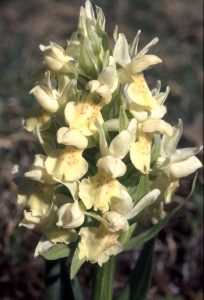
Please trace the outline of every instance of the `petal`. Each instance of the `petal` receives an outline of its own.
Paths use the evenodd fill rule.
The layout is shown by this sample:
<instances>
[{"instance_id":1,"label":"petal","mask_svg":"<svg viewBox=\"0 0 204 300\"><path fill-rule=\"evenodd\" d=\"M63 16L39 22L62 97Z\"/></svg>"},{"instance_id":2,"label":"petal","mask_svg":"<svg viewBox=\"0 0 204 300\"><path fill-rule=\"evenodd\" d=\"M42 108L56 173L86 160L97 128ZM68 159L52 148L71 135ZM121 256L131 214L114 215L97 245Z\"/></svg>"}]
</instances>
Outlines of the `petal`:
<instances>
[{"instance_id":1,"label":"petal","mask_svg":"<svg viewBox=\"0 0 204 300\"><path fill-rule=\"evenodd\" d=\"M131 197L124 187L121 184L120 198L115 198L111 199L110 206L111 211L115 211L120 214L124 216L125 216L125 214L133 208L133 202Z\"/></svg>"},{"instance_id":2,"label":"petal","mask_svg":"<svg viewBox=\"0 0 204 300\"><path fill-rule=\"evenodd\" d=\"M91 181L88 179L83 179L80 184L79 187L79 196L80 198L83 202L87 209L89 209L93 206L94 196L93 198L93 193L94 193Z\"/></svg>"},{"instance_id":3,"label":"petal","mask_svg":"<svg viewBox=\"0 0 204 300\"><path fill-rule=\"evenodd\" d=\"M102 107L99 105L90 103L90 102L77 103L73 102L69 102L66 106L65 111L65 119L70 128L74 129L78 129L83 135L88 136L92 135L95 131L97 131L95 124L96 119L99 119L100 122L102 122L102 117L100 113L100 111Z\"/></svg>"},{"instance_id":4,"label":"petal","mask_svg":"<svg viewBox=\"0 0 204 300\"><path fill-rule=\"evenodd\" d=\"M112 141L109 147L110 154L116 157L121 159L125 157L129 150L129 149L131 138L130 132L127 130L123 130L125 131L121 131Z\"/></svg>"},{"instance_id":5,"label":"petal","mask_svg":"<svg viewBox=\"0 0 204 300\"><path fill-rule=\"evenodd\" d=\"M109 154L109 151L107 142L105 134L105 132L102 125L97 121L99 120L96 120L96 126L98 130L99 134L99 143L100 149L102 156L105 156Z\"/></svg>"},{"instance_id":6,"label":"petal","mask_svg":"<svg viewBox=\"0 0 204 300\"><path fill-rule=\"evenodd\" d=\"M46 111L50 113L55 113L59 108L59 104L57 100L53 97L52 91L50 91L48 87L44 86L41 86L37 85L29 92L33 94L34 94L35 97L40 106Z\"/></svg>"},{"instance_id":7,"label":"petal","mask_svg":"<svg viewBox=\"0 0 204 300\"><path fill-rule=\"evenodd\" d=\"M130 158L132 162L136 169L137 169L144 174L148 174L150 170L151 149L152 139L152 135L150 134L141 133L137 142L132 144L130 148Z\"/></svg>"},{"instance_id":8,"label":"petal","mask_svg":"<svg viewBox=\"0 0 204 300\"><path fill-rule=\"evenodd\" d=\"M121 231L125 231L127 230L129 226L128 222L125 217L114 211L108 211L110 212L106 212L103 216L110 224L107 228L109 231L114 232Z\"/></svg>"},{"instance_id":9,"label":"petal","mask_svg":"<svg viewBox=\"0 0 204 300\"><path fill-rule=\"evenodd\" d=\"M160 194L161 193L160 190L156 189L154 189L146 195L135 205L133 209L126 213L125 216L128 219L130 219L136 216L137 215L148 206L149 206L155 202Z\"/></svg>"},{"instance_id":10,"label":"petal","mask_svg":"<svg viewBox=\"0 0 204 300\"><path fill-rule=\"evenodd\" d=\"M104 170L107 174L109 174L115 178L119 177L124 175L126 171L126 165L118 158L116 158L112 156L105 156L107 157L103 157L98 160L97 165L98 169Z\"/></svg>"},{"instance_id":11,"label":"petal","mask_svg":"<svg viewBox=\"0 0 204 300\"><path fill-rule=\"evenodd\" d=\"M160 153L161 157L166 158L171 156L175 151L182 134L183 130L183 123L181 119L180 118L177 125L173 127L173 132L172 136L163 135L162 139Z\"/></svg>"},{"instance_id":12,"label":"petal","mask_svg":"<svg viewBox=\"0 0 204 300\"><path fill-rule=\"evenodd\" d=\"M136 103L136 104L141 106L145 109L151 111L151 110L156 108L158 105L156 101L153 97L145 80L143 73L139 73L139 74L133 76L133 82L127 87L126 91L126 95L129 98L130 102Z\"/></svg>"},{"instance_id":13,"label":"petal","mask_svg":"<svg viewBox=\"0 0 204 300\"><path fill-rule=\"evenodd\" d=\"M118 254L122 249L122 248L121 244L117 241L118 235L117 233L113 233L108 231L108 230L101 226L98 228L94 227L82 228L79 233L81 237L81 239L79 243L79 259L85 258L92 263L97 263L101 266L104 263L108 261L110 256Z\"/></svg>"},{"instance_id":14,"label":"petal","mask_svg":"<svg viewBox=\"0 0 204 300\"><path fill-rule=\"evenodd\" d=\"M78 201L77 201L73 203L69 203L65 204L59 208L57 215L58 215L58 221L56 225L60 227L67 228L76 228L80 226L84 223L84 214L79 205Z\"/></svg>"},{"instance_id":15,"label":"petal","mask_svg":"<svg viewBox=\"0 0 204 300\"><path fill-rule=\"evenodd\" d=\"M58 150L52 152L48 157L45 162L45 166L48 173L49 174L53 176L53 178L56 178L62 181L62 180L69 181L74 181L79 179L84 176L88 169L88 164L84 158L82 156L82 151L76 148L75 149L70 146L66 146L68 147L64 151Z\"/></svg>"},{"instance_id":16,"label":"petal","mask_svg":"<svg viewBox=\"0 0 204 300\"><path fill-rule=\"evenodd\" d=\"M151 119L162 119L166 113L167 111L167 110L166 106L162 105L160 105L151 111L151 116L150 114Z\"/></svg>"},{"instance_id":17,"label":"petal","mask_svg":"<svg viewBox=\"0 0 204 300\"><path fill-rule=\"evenodd\" d=\"M140 106L135 103L131 103L129 109L130 113L134 116L137 121L140 122L145 121L148 117L148 113L145 109L144 111L144 108Z\"/></svg>"},{"instance_id":18,"label":"petal","mask_svg":"<svg viewBox=\"0 0 204 300\"><path fill-rule=\"evenodd\" d=\"M122 66L124 66L129 63L130 63L129 48L128 42L127 41L124 35L120 33L117 40L115 46L114 45L113 55L114 59L115 57L116 62Z\"/></svg>"},{"instance_id":19,"label":"petal","mask_svg":"<svg viewBox=\"0 0 204 300\"><path fill-rule=\"evenodd\" d=\"M182 178L187 176L197 171L198 169L202 167L202 164L198 158L194 156L188 158L187 159L180 162L176 162L171 164L169 168L168 174L172 177L175 178Z\"/></svg>"},{"instance_id":20,"label":"petal","mask_svg":"<svg viewBox=\"0 0 204 300\"><path fill-rule=\"evenodd\" d=\"M147 69L148 68L153 66L162 62L162 60L158 57L154 55L146 55L133 59L131 63L130 63L126 66L126 70L130 73L134 75L134 74L139 73Z\"/></svg>"},{"instance_id":21,"label":"petal","mask_svg":"<svg viewBox=\"0 0 204 300\"><path fill-rule=\"evenodd\" d=\"M77 234L75 229L67 229L55 227L52 227L54 228L49 230L51 231L46 232L46 235L49 240L53 243L55 244L59 243L70 244L68 243L72 242L76 241L77 237Z\"/></svg>"},{"instance_id":22,"label":"petal","mask_svg":"<svg viewBox=\"0 0 204 300\"><path fill-rule=\"evenodd\" d=\"M159 132L168 136L172 136L173 134L173 127L169 124L163 120L157 120L149 119L145 121L144 121L141 127L141 130L144 132L150 133Z\"/></svg>"},{"instance_id":23,"label":"petal","mask_svg":"<svg viewBox=\"0 0 204 300\"><path fill-rule=\"evenodd\" d=\"M187 159L197 154L203 150L203 146L199 147L195 147L179 149L175 150L175 151L171 156L171 157L170 161L174 163L175 162L179 162Z\"/></svg>"},{"instance_id":24,"label":"petal","mask_svg":"<svg viewBox=\"0 0 204 300\"><path fill-rule=\"evenodd\" d=\"M80 149L85 149L88 145L88 141L86 137L77 130L75 129L70 129L66 127L61 127L57 132L57 142L60 144L62 144L70 146L74 146Z\"/></svg>"}]
</instances>

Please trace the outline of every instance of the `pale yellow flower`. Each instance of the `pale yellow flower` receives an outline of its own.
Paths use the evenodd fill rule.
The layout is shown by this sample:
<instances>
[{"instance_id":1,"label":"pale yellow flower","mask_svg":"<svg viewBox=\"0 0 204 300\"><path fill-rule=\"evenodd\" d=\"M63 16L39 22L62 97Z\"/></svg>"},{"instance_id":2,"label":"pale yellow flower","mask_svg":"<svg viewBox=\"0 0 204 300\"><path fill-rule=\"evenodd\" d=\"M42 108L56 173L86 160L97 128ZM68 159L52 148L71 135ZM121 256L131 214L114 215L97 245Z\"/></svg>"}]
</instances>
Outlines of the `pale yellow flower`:
<instances>
[{"instance_id":1,"label":"pale yellow flower","mask_svg":"<svg viewBox=\"0 0 204 300\"><path fill-rule=\"evenodd\" d=\"M58 221L56 225L60 227L67 228L76 228L82 225L84 222L85 217L84 216L84 212L77 201L73 202L75 203L67 203L60 207L57 214L58 214Z\"/></svg>"},{"instance_id":2,"label":"pale yellow flower","mask_svg":"<svg viewBox=\"0 0 204 300\"><path fill-rule=\"evenodd\" d=\"M97 120L101 123L103 123L103 119L100 110L101 112L102 106L103 107L101 103L94 103L90 97L89 97L86 102L77 103L75 102L70 102L66 105L65 112L65 119L70 128L79 130L83 135L88 136L93 135L97 130L96 126L95 125L96 120Z\"/></svg>"},{"instance_id":3,"label":"pale yellow flower","mask_svg":"<svg viewBox=\"0 0 204 300\"><path fill-rule=\"evenodd\" d=\"M45 111L49 113L53 113L57 112L59 108L59 104L57 100L57 91L48 86L44 85L41 84L34 87L30 92L31 95L32 93L35 97L35 98L39 104Z\"/></svg>"},{"instance_id":4,"label":"pale yellow flower","mask_svg":"<svg viewBox=\"0 0 204 300\"><path fill-rule=\"evenodd\" d=\"M72 242L76 241L77 237L77 233L75 229L69 229L59 228L56 226L51 230L46 231L46 237L54 244L61 243L68 244Z\"/></svg>"},{"instance_id":5,"label":"pale yellow flower","mask_svg":"<svg viewBox=\"0 0 204 300\"><path fill-rule=\"evenodd\" d=\"M97 164L98 170L96 175L82 180L79 186L79 196L82 200L87 209L89 209L93 206L95 210L100 210L104 212L108 211L110 206L117 202L118 202L122 199L126 199L127 203L131 202L131 198L127 192L126 187L122 186L116 178L124 175L126 171L126 167L124 163L119 159L111 156L107 156L100 159Z\"/></svg>"},{"instance_id":6,"label":"pale yellow flower","mask_svg":"<svg viewBox=\"0 0 204 300\"><path fill-rule=\"evenodd\" d=\"M51 123L51 117L48 113L44 112L36 116L32 117L29 118L24 120L23 123L24 128L29 132L34 132L36 129L42 131L46 130L50 127Z\"/></svg>"},{"instance_id":7,"label":"pale yellow flower","mask_svg":"<svg viewBox=\"0 0 204 300\"><path fill-rule=\"evenodd\" d=\"M133 103L135 104L144 110L149 111L153 110L154 109L158 106L158 104L154 97L153 97L145 80L143 73L140 73L132 77L133 82L129 84L126 90L126 95L128 95L128 99L130 99L131 103Z\"/></svg>"},{"instance_id":8,"label":"pale yellow flower","mask_svg":"<svg viewBox=\"0 0 204 300\"><path fill-rule=\"evenodd\" d=\"M93 95L94 94L95 94L102 98L103 103L106 104L110 103L111 99L112 99L112 95L117 88L118 84L118 78L117 74L116 65L114 58L110 56L109 61L110 59L110 64L105 68L103 70L99 75L97 80L93 80L89 82L88 81L87 87Z\"/></svg>"},{"instance_id":9,"label":"pale yellow flower","mask_svg":"<svg viewBox=\"0 0 204 300\"><path fill-rule=\"evenodd\" d=\"M141 31L138 32L132 44L133 45L128 45L127 39L125 38L124 34L119 33L116 39L116 42L113 51L113 56L118 64L123 68L118 69L119 78L121 83L132 82L132 76L142 72L147 69L153 66L162 62L160 58L155 55L148 55L146 54L149 50L151 46L155 45L158 41L158 38L153 39L150 43L145 46L139 53L138 50L138 46L139 38Z\"/></svg>"},{"instance_id":10,"label":"pale yellow flower","mask_svg":"<svg viewBox=\"0 0 204 300\"><path fill-rule=\"evenodd\" d=\"M107 211L109 212L105 212L103 216L104 219L107 220L110 225L108 226L107 227L108 230L112 232L126 231L128 229L129 225L127 220L124 216L120 214L115 211Z\"/></svg>"},{"instance_id":11,"label":"pale yellow flower","mask_svg":"<svg viewBox=\"0 0 204 300\"><path fill-rule=\"evenodd\" d=\"M34 162L31 168L28 172L26 172L24 176L31 179L44 183L49 184L56 184L56 183L53 179L47 172L45 168L45 164L46 156L45 156L41 154L36 154L35 157Z\"/></svg>"},{"instance_id":12,"label":"pale yellow flower","mask_svg":"<svg viewBox=\"0 0 204 300\"><path fill-rule=\"evenodd\" d=\"M94 227L82 228L80 229L79 234L81 237L81 239L79 243L79 259L81 259L85 258L92 263L98 263L100 267L104 263L108 261L110 256L113 255L117 255L122 250L122 246L121 245L117 240L119 236L117 233L113 233L108 231L102 224L99 228Z\"/></svg>"},{"instance_id":13,"label":"pale yellow flower","mask_svg":"<svg viewBox=\"0 0 204 300\"><path fill-rule=\"evenodd\" d=\"M55 150L49 154L45 162L45 167L49 175L51 175L55 180L64 182L67 181L75 181L79 179L84 176L88 169L88 164L82 156L82 154L88 143L86 137L76 130L63 127L58 130L57 135L57 140L59 144L64 144L66 145L65 149L61 150Z\"/></svg>"},{"instance_id":14,"label":"pale yellow flower","mask_svg":"<svg viewBox=\"0 0 204 300\"><path fill-rule=\"evenodd\" d=\"M55 179L61 181L74 181L79 179L84 176L88 169L88 164L84 158L82 156L83 150L77 148L73 146L65 146L67 147L63 150L56 150L51 153L50 154L47 158L45 162L45 167L49 175L50 175Z\"/></svg>"},{"instance_id":15,"label":"pale yellow flower","mask_svg":"<svg viewBox=\"0 0 204 300\"><path fill-rule=\"evenodd\" d=\"M75 64L76 64L73 58L67 55L66 54L65 50L60 46L55 43L53 43L51 42L49 46L39 45L40 49L43 53L45 62L51 70L55 71L68 72L73 72L74 70Z\"/></svg>"}]
</instances>

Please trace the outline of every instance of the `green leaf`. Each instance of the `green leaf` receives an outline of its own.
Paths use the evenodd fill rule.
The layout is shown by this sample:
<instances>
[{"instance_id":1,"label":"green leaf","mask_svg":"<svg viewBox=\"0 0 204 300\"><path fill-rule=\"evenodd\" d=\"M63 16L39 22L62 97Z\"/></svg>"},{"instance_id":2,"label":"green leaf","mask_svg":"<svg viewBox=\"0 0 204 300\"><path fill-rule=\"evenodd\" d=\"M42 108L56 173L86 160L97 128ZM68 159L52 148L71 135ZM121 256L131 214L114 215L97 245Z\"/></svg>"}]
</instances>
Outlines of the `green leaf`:
<instances>
[{"instance_id":1,"label":"green leaf","mask_svg":"<svg viewBox=\"0 0 204 300\"><path fill-rule=\"evenodd\" d=\"M86 260L85 258L84 258L80 260L79 257L79 248L76 248L76 249L73 256L71 264L70 273L70 279L73 279L79 270L80 268Z\"/></svg>"},{"instance_id":2,"label":"green leaf","mask_svg":"<svg viewBox=\"0 0 204 300\"><path fill-rule=\"evenodd\" d=\"M138 260L131 274L127 283L122 291L122 293L120 297L119 296L119 300L131 300L133 299L138 300L142 300L146 299L150 283L151 275L152 265L154 250L154 239L152 239L145 244L141 252Z\"/></svg>"},{"instance_id":3,"label":"green leaf","mask_svg":"<svg viewBox=\"0 0 204 300\"><path fill-rule=\"evenodd\" d=\"M133 223L135 224L131 224L128 229L129 230L127 230L121 234L120 238L119 239L120 243L123 245L124 245L128 242L132 235L137 225L137 223Z\"/></svg>"},{"instance_id":4,"label":"green leaf","mask_svg":"<svg viewBox=\"0 0 204 300\"><path fill-rule=\"evenodd\" d=\"M93 293L91 299L94 300L112 300L113 292L113 285L115 269L115 256L112 256L107 263L103 264L103 266L102 267L96 266L96 275L95 277L93 289Z\"/></svg>"},{"instance_id":5,"label":"green leaf","mask_svg":"<svg viewBox=\"0 0 204 300\"><path fill-rule=\"evenodd\" d=\"M45 267L45 300L51 300L60 299L61 297L61 262L58 260L54 261L47 261Z\"/></svg>"},{"instance_id":6,"label":"green leaf","mask_svg":"<svg viewBox=\"0 0 204 300\"><path fill-rule=\"evenodd\" d=\"M147 175L141 175L139 183L137 187L136 193L135 194L133 198L134 203L138 203L140 199L146 195L149 191L149 176Z\"/></svg>"},{"instance_id":7,"label":"green leaf","mask_svg":"<svg viewBox=\"0 0 204 300\"><path fill-rule=\"evenodd\" d=\"M161 138L159 134L154 134L153 145L151 151L151 165L153 165L157 160L159 156L160 151L161 139Z\"/></svg>"},{"instance_id":8,"label":"green leaf","mask_svg":"<svg viewBox=\"0 0 204 300\"><path fill-rule=\"evenodd\" d=\"M69 256L70 252L70 250L68 246L64 244L57 244L55 245L54 245L50 248L42 253L38 253L42 256L47 260L55 260L61 258L63 258Z\"/></svg>"},{"instance_id":9,"label":"green leaf","mask_svg":"<svg viewBox=\"0 0 204 300\"><path fill-rule=\"evenodd\" d=\"M75 300L83 300L83 298L80 285L78 280L76 276L75 277L71 282L72 288L72 289L74 296Z\"/></svg>"},{"instance_id":10,"label":"green leaf","mask_svg":"<svg viewBox=\"0 0 204 300\"><path fill-rule=\"evenodd\" d=\"M183 205L183 203L172 210L166 217L161 220L155 225L154 225L150 228L146 230L142 233L135 237L129 240L124 246L123 251L127 251L139 246L145 243L155 237L165 226L171 218L176 213L178 212Z\"/></svg>"},{"instance_id":11,"label":"green leaf","mask_svg":"<svg viewBox=\"0 0 204 300\"><path fill-rule=\"evenodd\" d=\"M120 106L119 117L119 130L120 132L127 129L129 124L129 120L125 111L125 109L123 105Z\"/></svg>"}]
</instances>

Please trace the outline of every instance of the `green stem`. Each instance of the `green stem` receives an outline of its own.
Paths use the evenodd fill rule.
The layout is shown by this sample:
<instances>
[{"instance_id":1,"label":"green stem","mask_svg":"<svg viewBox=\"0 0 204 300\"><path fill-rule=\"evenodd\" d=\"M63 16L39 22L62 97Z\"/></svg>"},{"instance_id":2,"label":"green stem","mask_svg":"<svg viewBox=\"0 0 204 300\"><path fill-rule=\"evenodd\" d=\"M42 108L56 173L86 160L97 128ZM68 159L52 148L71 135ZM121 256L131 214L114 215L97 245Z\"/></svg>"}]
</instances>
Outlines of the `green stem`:
<instances>
[{"instance_id":1,"label":"green stem","mask_svg":"<svg viewBox=\"0 0 204 300\"><path fill-rule=\"evenodd\" d=\"M66 266L65 261L64 259L60 259L58 260L54 260L46 261L45 276L45 285L46 283L45 292L45 300L66 300L64 299L74 300L74 297L72 291L71 283L68 277L68 274Z\"/></svg>"},{"instance_id":2,"label":"green stem","mask_svg":"<svg viewBox=\"0 0 204 300\"><path fill-rule=\"evenodd\" d=\"M92 300L112 300L113 292L113 286L115 270L115 265L116 261L115 256L112 256L107 263L103 264L103 266L101 267L97 266L96 269L95 279L94 279L92 295Z\"/></svg>"}]
</instances>

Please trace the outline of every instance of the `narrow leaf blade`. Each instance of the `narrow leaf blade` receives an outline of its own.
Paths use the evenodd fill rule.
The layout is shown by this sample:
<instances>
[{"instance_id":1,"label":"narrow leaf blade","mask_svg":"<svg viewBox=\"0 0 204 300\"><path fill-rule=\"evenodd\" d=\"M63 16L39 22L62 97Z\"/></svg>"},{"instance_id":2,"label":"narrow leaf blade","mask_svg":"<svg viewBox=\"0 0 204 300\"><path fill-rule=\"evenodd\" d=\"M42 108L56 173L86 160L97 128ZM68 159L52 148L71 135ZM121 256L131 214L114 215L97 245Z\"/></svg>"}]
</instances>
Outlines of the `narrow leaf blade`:
<instances>
[{"instance_id":1,"label":"narrow leaf blade","mask_svg":"<svg viewBox=\"0 0 204 300\"><path fill-rule=\"evenodd\" d=\"M153 257L154 249L154 239L152 239L145 244L141 252L138 260L135 267L132 272L127 283L124 288L120 297L119 300L131 300L133 299L142 300L146 299L150 283L152 266Z\"/></svg>"},{"instance_id":2,"label":"narrow leaf blade","mask_svg":"<svg viewBox=\"0 0 204 300\"><path fill-rule=\"evenodd\" d=\"M38 253L42 256L47 260L54 260L62 258L69 256L70 252L70 250L68 246L64 244L55 244L57 245L53 245L52 247L45 251L41 253Z\"/></svg>"},{"instance_id":3,"label":"narrow leaf blade","mask_svg":"<svg viewBox=\"0 0 204 300\"><path fill-rule=\"evenodd\" d=\"M79 257L79 250L77 247L76 249L73 256L71 264L70 275L70 279L73 279L82 265L86 260L85 258L80 260Z\"/></svg>"},{"instance_id":4,"label":"narrow leaf blade","mask_svg":"<svg viewBox=\"0 0 204 300\"><path fill-rule=\"evenodd\" d=\"M181 204L171 211L166 217L161 220L155 225L154 225L150 228L146 230L142 233L135 237L129 240L124 246L123 251L126 251L131 250L145 243L155 237L165 226L174 214L175 216L176 212L178 212L183 205L184 204Z\"/></svg>"}]
</instances>

